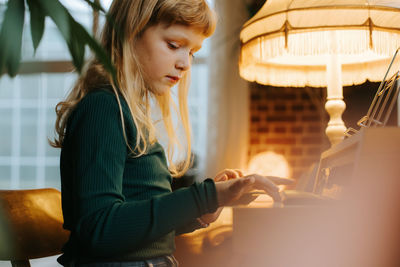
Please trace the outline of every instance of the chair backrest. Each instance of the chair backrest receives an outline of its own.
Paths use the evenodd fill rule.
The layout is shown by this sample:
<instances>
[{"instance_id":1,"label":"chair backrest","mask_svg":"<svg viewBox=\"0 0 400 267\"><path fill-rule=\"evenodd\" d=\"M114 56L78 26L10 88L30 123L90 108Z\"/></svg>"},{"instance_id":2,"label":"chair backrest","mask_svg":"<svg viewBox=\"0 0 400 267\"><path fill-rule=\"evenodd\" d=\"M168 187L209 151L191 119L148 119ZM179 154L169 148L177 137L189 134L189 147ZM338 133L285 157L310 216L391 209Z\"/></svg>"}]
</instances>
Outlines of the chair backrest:
<instances>
[{"instance_id":1,"label":"chair backrest","mask_svg":"<svg viewBox=\"0 0 400 267\"><path fill-rule=\"evenodd\" d=\"M47 189L17 190L0 190L0 220L8 229L10 244L6 246L0 244L0 260L7 260L11 261L13 267L30 266L29 259L32 259L56 255L61 253L61 249L64 243L68 240L69 232L62 227L63 222L63 218L61 206L61 193L55 189L45 188Z\"/></svg>"}]
</instances>

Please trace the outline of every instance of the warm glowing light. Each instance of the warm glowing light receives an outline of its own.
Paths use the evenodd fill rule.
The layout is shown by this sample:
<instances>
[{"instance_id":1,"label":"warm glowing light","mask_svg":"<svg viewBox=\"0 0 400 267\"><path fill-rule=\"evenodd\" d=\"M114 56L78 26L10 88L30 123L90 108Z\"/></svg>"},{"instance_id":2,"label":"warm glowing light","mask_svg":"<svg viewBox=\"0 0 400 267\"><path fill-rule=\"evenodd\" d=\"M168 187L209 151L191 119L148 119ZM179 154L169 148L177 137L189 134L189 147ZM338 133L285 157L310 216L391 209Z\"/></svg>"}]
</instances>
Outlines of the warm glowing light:
<instances>
[{"instance_id":1,"label":"warm glowing light","mask_svg":"<svg viewBox=\"0 0 400 267\"><path fill-rule=\"evenodd\" d=\"M287 161L283 155L278 154L271 151L266 151L268 152L263 152L258 154L251 159L248 165L248 173L255 173L260 174L265 176L269 176L290 177L291 175L291 169Z\"/></svg>"},{"instance_id":2,"label":"warm glowing light","mask_svg":"<svg viewBox=\"0 0 400 267\"><path fill-rule=\"evenodd\" d=\"M250 175L250 173L254 173L266 176L275 176L288 178L291 177L291 169L286 159L283 155L275 153L271 151L265 151L267 152L262 152L252 157L248 165L247 171ZM270 202L273 200L267 195L262 195L257 198L256 202L264 203L265 202ZM285 189L285 185L279 185L281 190Z\"/></svg>"},{"instance_id":3,"label":"warm glowing light","mask_svg":"<svg viewBox=\"0 0 400 267\"><path fill-rule=\"evenodd\" d=\"M346 107L343 100L342 85L363 84L366 80L375 81L381 81L396 49L400 47L400 1L368 0L332 0L328 1L320 0L311 1L297 0L268 0L256 15L244 24L240 34L241 44L241 52L239 64L240 75L245 79L267 85L293 87L313 86L318 87L327 87L327 102L326 109L330 117L327 128L326 133L332 145L339 143L343 139L346 128L341 116ZM392 68L393 73L399 68Z\"/></svg>"}]
</instances>

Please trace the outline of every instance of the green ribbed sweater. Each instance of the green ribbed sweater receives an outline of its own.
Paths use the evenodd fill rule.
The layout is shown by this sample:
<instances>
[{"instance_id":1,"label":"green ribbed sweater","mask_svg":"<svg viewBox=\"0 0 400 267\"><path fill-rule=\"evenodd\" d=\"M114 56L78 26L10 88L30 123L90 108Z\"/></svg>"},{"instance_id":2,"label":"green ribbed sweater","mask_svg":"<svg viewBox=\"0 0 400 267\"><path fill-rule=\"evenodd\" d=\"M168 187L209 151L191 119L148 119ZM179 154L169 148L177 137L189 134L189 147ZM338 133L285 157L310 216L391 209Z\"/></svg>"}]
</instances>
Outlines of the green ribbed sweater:
<instances>
[{"instance_id":1,"label":"green ribbed sweater","mask_svg":"<svg viewBox=\"0 0 400 267\"><path fill-rule=\"evenodd\" d=\"M81 100L69 117L60 160L62 195L62 204L65 228L71 231L70 239L63 248L64 254L58 259L62 265L71 261L84 262L137 260L172 254L175 248L174 239L176 232L189 232L199 227L196 218L206 213L215 211L218 206L214 181L209 179L186 188L171 191L172 178L168 170L166 158L162 146L158 143L151 145L146 154L140 157L132 157L123 136L119 109L116 98L106 87L90 93ZM125 101L120 97L124 117L127 137L130 144L136 144L136 129Z\"/></svg>"}]
</instances>

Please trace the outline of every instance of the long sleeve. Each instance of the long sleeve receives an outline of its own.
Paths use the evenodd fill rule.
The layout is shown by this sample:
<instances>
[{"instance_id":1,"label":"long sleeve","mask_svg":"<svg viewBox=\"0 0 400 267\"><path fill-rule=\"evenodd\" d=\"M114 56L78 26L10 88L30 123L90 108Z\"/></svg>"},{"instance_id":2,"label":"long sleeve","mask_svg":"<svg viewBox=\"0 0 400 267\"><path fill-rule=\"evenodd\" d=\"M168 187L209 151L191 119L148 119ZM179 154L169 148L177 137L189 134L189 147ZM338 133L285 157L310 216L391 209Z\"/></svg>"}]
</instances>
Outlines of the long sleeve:
<instances>
[{"instance_id":1,"label":"long sleeve","mask_svg":"<svg viewBox=\"0 0 400 267\"><path fill-rule=\"evenodd\" d=\"M159 144L152 145L146 155L136 158L131 155L124 138L117 101L113 95L107 92L98 92L90 94L82 100L70 118L62 153L61 163L63 204L65 227L71 231L78 246L91 256L113 257L122 253L129 253L149 244L184 226L203 214L213 212L217 207L216 192L214 182L210 180L171 192L169 174L167 170L164 152ZM135 143L136 129L127 109L123 105L126 131L130 144Z\"/></svg>"},{"instance_id":2,"label":"long sleeve","mask_svg":"<svg viewBox=\"0 0 400 267\"><path fill-rule=\"evenodd\" d=\"M190 222L183 226L175 229L175 235L179 235L192 232L198 229L203 228L202 224L198 221L197 217ZM194 184L194 177L182 176L184 177L178 178L173 178L171 185L173 191L182 188L186 188Z\"/></svg>"}]
</instances>

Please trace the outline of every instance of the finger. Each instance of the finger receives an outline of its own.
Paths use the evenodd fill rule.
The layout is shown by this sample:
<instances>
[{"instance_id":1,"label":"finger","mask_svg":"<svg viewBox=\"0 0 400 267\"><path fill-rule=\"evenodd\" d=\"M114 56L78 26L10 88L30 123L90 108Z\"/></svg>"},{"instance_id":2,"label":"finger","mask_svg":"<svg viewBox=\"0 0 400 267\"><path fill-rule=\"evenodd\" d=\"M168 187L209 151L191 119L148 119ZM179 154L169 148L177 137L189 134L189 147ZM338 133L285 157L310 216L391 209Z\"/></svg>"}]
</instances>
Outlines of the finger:
<instances>
[{"instance_id":1,"label":"finger","mask_svg":"<svg viewBox=\"0 0 400 267\"><path fill-rule=\"evenodd\" d=\"M239 173L236 170L232 169L226 169L225 171L225 175L226 174L228 175L228 179L232 179L236 178L241 177Z\"/></svg>"},{"instance_id":2,"label":"finger","mask_svg":"<svg viewBox=\"0 0 400 267\"><path fill-rule=\"evenodd\" d=\"M259 188L272 198L274 202L282 202L284 200L282 192L278 191L271 190L271 188L267 186L262 187L264 188Z\"/></svg>"},{"instance_id":3,"label":"finger","mask_svg":"<svg viewBox=\"0 0 400 267\"><path fill-rule=\"evenodd\" d=\"M220 172L215 176L214 181L220 181L221 178L225 176L226 176L227 180L228 179L236 178L238 175L234 170L228 169L226 169Z\"/></svg>"},{"instance_id":4,"label":"finger","mask_svg":"<svg viewBox=\"0 0 400 267\"><path fill-rule=\"evenodd\" d=\"M253 177L255 177L255 182L257 188L257 186L261 187L258 189L262 189L267 188L273 192L277 192L280 190L278 186L267 177L259 175L254 174Z\"/></svg>"},{"instance_id":5,"label":"finger","mask_svg":"<svg viewBox=\"0 0 400 267\"><path fill-rule=\"evenodd\" d=\"M265 176L269 179L274 183L280 185L290 185L296 182L295 181L294 179L281 177L275 176Z\"/></svg>"},{"instance_id":6,"label":"finger","mask_svg":"<svg viewBox=\"0 0 400 267\"><path fill-rule=\"evenodd\" d=\"M281 192L272 191L274 192L267 192L268 195L271 196L274 202L282 202L282 197L280 193Z\"/></svg>"},{"instance_id":7,"label":"finger","mask_svg":"<svg viewBox=\"0 0 400 267\"><path fill-rule=\"evenodd\" d=\"M224 176L226 175L225 172L221 172L219 173L214 177L214 181L216 182L225 180Z\"/></svg>"},{"instance_id":8,"label":"finger","mask_svg":"<svg viewBox=\"0 0 400 267\"><path fill-rule=\"evenodd\" d=\"M238 175L239 177L243 177L244 175L243 171L239 169L234 169L234 170Z\"/></svg>"},{"instance_id":9,"label":"finger","mask_svg":"<svg viewBox=\"0 0 400 267\"><path fill-rule=\"evenodd\" d=\"M221 174L215 177L214 180L216 182L224 181L228 180L228 176L224 173L225 174Z\"/></svg>"}]
</instances>

